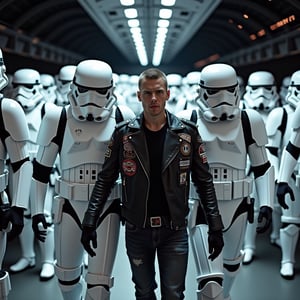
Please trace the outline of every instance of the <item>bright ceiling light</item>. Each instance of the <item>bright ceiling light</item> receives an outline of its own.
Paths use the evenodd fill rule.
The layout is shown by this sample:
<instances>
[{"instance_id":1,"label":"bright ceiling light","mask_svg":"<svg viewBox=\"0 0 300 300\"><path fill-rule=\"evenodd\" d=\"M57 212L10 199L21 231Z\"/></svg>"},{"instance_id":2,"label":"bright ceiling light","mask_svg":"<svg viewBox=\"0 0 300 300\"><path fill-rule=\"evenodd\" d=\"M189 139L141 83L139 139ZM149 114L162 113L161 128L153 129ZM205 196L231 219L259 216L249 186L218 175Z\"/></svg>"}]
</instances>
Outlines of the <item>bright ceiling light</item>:
<instances>
[{"instance_id":1,"label":"bright ceiling light","mask_svg":"<svg viewBox=\"0 0 300 300\"><path fill-rule=\"evenodd\" d=\"M134 5L135 1L133 0L120 0L121 5L125 6L129 6Z\"/></svg>"},{"instance_id":2,"label":"bright ceiling light","mask_svg":"<svg viewBox=\"0 0 300 300\"><path fill-rule=\"evenodd\" d=\"M158 19L158 27L162 27L166 28L169 27L169 22L170 24L169 20L160 19L159 21Z\"/></svg>"},{"instance_id":3,"label":"bright ceiling light","mask_svg":"<svg viewBox=\"0 0 300 300\"><path fill-rule=\"evenodd\" d=\"M138 19L131 19L129 20L128 21L128 25L130 28L135 27L139 27L140 25L140 23Z\"/></svg>"},{"instance_id":4,"label":"bright ceiling light","mask_svg":"<svg viewBox=\"0 0 300 300\"><path fill-rule=\"evenodd\" d=\"M174 6L176 1L177 0L161 0L161 5L166 6Z\"/></svg>"},{"instance_id":5,"label":"bright ceiling light","mask_svg":"<svg viewBox=\"0 0 300 300\"><path fill-rule=\"evenodd\" d=\"M132 19L137 18L138 14L136 9L132 8L127 8L129 9L125 9L124 12L125 16L129 19Z\"/></svg>"},{"instance_id":6,"label":"bright ceiling light","mask_svg":"<svg viewBox=\"0 0 300 300\"><path fill-rule=\"evenodd\" d=\"M172 10L170 9L160 9L159 12L159 17L162 19L170 19L172 15Z\"/></svg>"}]
</instances>

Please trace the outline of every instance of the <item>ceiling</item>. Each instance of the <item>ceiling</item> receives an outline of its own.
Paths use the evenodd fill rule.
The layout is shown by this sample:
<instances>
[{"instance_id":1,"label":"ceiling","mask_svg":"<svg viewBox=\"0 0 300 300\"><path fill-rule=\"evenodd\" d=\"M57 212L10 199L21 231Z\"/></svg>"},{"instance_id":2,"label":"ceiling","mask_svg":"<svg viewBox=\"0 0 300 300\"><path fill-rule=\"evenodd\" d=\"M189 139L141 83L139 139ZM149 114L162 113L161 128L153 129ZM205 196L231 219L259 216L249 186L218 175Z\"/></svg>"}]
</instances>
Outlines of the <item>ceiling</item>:
<instances>
[{"instance_id":1,"label":"ceiling","mask_svg":"<svg viewBox=\"0 0 300 300\"><path fill-rule=\"evenodd\" d=\"M201 68L207 63L218 60L223 60L237 65L253 63L255 61L273 59L279 56L300 54L300 0L221 0L178 0L175 5L166 41L161 67L170 70L176 69L186 72ZM124 13L124 9L117 0L3 0L0 3L0 46L4 52L40 59L60 65L75 63L84 58L97 58L102 59L110 63L115 71L121 73L127 71L131 73L137 72L141 69ZM161 6L159 0L135 0L135 6L138 11L148 55L152 55L158 11Z\"/></svg>"}]
</instances>

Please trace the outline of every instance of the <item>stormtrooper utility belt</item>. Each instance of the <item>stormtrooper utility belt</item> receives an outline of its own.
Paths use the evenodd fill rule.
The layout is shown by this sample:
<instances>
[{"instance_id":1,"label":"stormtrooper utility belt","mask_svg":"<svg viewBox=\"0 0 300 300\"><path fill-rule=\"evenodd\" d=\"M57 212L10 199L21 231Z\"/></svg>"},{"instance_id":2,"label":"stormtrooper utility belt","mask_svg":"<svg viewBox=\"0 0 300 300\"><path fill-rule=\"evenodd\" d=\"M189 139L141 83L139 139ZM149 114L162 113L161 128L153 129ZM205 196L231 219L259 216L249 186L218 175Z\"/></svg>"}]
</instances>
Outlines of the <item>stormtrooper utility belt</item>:
<instances>
[{"instance_id":1,"label":"stormtrooper utility belt","mask_svg":"<svg viewBox=\"0 0 300 300\"><path fill-rule=\"evenodd\" d=\"M85 201L89 201L92 192L94 187L94 184L90 184L72 183L64 181L60 178L58 178L55 183L55 192L62 197L69 200ZM121 198L121 186L120 182L117 182L112 190L110 195L108 199L110 200L117 199Z\"/></svg>"}]
</instances>

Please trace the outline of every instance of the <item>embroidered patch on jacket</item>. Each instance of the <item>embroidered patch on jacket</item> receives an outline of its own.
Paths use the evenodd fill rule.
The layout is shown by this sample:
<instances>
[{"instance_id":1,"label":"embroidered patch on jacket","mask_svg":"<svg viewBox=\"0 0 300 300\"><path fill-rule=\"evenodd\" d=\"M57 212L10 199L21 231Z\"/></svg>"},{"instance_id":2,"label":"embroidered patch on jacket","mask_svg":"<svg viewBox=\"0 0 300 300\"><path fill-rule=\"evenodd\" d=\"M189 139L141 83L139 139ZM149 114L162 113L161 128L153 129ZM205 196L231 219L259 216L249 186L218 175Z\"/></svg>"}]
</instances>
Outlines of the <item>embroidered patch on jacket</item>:
<instances>
[{"instance_id":1,"label":"embroidered patch on jacket","mask_svg":"<svg viewBox=\"0 0 300 300\"><path fill-rule=\"evenodd\" d=\"M191 143L191 136L189 134L183 133L179 133L178 136L189 143Z\"/></svg>"},{"instance_id":2,"label":"embroidered patch on jacket","mask_svg":"<svg viewBox=\"0 0 300 300\"><path fill-rule=\"evenodd\" d=\"M204 146L203 144L200 144L198 151L200 158L202 161L202 163L207 163L207 158Z\"/></svg>"},{"instance_id":3,"label":"embroidered patch on jacket","mask_svg":"<svg viewBox=\"0 0 300 300\"><path fill-rule=\"evenodd\" d=\"M186 184L187 180L187 172L182 172L184 173L180 173L180 185L182 185Z\"/></svg>"},{"instance_id":4,"label":"embroidered patch on jacket","mask_svg":"<svg viewBox=\"0 0 300 300\"><path fill-rule=\"evenodd\" d=\"M191 151L191 146L190 144L186 142L182 142L180 146L180 151L182 155L186 156L190 155Z\"/></svg>"},{"instance_id":5,"label":"embroidered patch on jacket","mask_svg":"<svg viewBox=\"0 0 300 300\"><path fill-rule=\"evenodd\" d=\"M125 158L126 159L131 159L135 158L135 152L134 152L132 144L128 142L125 142L123 145L124 152L123 150L123 155Z\"/></svg>"},{"instance_id":6,"label":"embroidered patch on jacket","mask_svg":"<svg viewBox=\"0 0 300 300\"><path fill-rule=\"evenodd\" d=\"M123 172L128 176L132 176L136 174L136 168L137 170L136 162L134 160L130 159L125 159L124 161L123 159L122 166Z\"/></svg>"},{"instance_id":7,"label":"embroidered patch on jacket","mask_svg":"<svg viewBox=\"0 0 300 300\"><path fill-rule=\"evenodd\" d=\"M180 169L186 169L190 167L190 160L188 159L182 159L184 160L180 160L179 165Z\"/></svg>"}]
</instances>

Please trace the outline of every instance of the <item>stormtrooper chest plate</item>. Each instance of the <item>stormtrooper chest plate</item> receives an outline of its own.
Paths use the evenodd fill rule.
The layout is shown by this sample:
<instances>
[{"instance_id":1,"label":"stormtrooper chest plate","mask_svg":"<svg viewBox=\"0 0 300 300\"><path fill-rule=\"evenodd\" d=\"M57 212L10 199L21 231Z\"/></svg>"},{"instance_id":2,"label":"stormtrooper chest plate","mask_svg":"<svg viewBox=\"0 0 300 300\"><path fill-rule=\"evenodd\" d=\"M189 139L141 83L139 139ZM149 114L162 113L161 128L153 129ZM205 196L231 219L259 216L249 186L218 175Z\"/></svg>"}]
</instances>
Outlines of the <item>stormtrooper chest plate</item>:
<instances>
[{"instance_id":1,"label":"stormtrooper chest plate","mask_svg":"<svg viewBox=\"0 0 300 300\"><path fill-rule=\"evenodd\" d=\"M104 160L104 154L112 134L115 127L115 119L109 119L105 122L101 123L91 122L80 122L74 119L68 119L65 130L62 148L60 154L61 167L63 170L85 164L98 164L102 165Z\"/></svg>"},{"instance_id":2,"label":"stormtrooper chest plate","mask_svg":"<svg viewBox=\"0 0 300 300\"><path fill-rule=\"evenodd\" d=\"M211 168L215 165L226 165L231 167L235 169L245 169L246 165L246 159L247 155L243 131L241 120L239 119L227 122L223 122L211 123L201 119L198 123L198 129L204 143L207 154L208 160Z\"/></svg>"}]
</instances>

